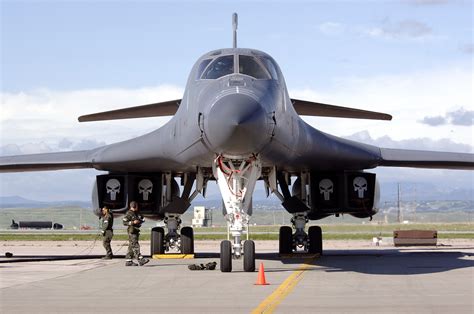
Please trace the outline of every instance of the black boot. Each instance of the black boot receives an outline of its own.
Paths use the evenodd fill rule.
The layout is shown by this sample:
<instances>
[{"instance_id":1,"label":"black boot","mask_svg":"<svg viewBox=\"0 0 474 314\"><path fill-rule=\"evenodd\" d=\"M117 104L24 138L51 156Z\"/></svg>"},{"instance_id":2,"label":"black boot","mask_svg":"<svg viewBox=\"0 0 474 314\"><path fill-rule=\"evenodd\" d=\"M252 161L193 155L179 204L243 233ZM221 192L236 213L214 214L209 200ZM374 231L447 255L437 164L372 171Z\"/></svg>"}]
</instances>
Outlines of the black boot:
<instances>
[{"instance_id":1,"label":"black boot","mask_svg":"<svg viewBox=\"0 0 474 314\"><path fill-rule=\"evenodd\" d=\"M149 259L145 258L140 258L138 262L140 266L142 266L148 263L149 261Z\"/></svg>"}]
</instances>

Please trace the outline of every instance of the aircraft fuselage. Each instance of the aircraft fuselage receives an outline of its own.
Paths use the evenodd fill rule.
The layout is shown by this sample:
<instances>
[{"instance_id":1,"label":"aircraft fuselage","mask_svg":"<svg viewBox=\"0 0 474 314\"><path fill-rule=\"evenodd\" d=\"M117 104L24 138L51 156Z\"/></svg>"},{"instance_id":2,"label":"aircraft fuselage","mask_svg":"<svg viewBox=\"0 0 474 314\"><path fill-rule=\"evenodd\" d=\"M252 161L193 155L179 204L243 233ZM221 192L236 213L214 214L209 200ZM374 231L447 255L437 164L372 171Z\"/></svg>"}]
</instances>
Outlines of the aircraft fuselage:
<instances>
[{"instance_id":1,"label":"aircraft fuselage","mask_svg":"<svg viewBox=\"0 0 474 314\"><path fill-rule=\"evenodd\" d=\"M200 167L211 167L212 160L218 155L241 158L259 153L264 167L283 166L288 170L305 168L330 170L347 169L352 170L373 168L380 154L376 147L353 142L320 132L304 122L293 108L282 73L275 61L267 54L255 50L236 48L209 52L201 57L192 68L182 100L178 110L171 120L158 130L135 139L106 146L97 151L96 160L101 169L111 171L124 171L145 172L163 170L160 164L160 158L176 160L178 171L186 171ZM220 57L233 58L234 62L232 72L217 78L203 79L201 64L206 60L214 61ZM266 79L259 79L239 72L239 59L243 55L271 66ZM303 158L305 151L318 152L318 158ZM289 163L296 167L287 167ZM161 149L167 147L166 152ZM315 136L319 141L314 141Z\"/></svg>"}]
</instances>

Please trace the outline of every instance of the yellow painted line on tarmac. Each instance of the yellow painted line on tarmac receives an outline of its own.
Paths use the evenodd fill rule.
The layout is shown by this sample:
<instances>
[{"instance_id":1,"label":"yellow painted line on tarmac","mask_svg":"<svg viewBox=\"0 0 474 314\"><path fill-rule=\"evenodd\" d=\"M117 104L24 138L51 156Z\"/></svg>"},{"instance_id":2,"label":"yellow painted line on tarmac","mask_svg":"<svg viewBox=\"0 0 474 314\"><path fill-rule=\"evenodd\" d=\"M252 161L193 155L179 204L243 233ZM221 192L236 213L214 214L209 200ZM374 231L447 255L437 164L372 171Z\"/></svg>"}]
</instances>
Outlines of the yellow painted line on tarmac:
<instances>
[{"instance_id":1,"label":"yellow painted line on tarmac","mask_svg":"<svg viewBox=\"0 0 474 314\"><path fill-rule=\"evenodd\" d=\"M269 296L263 301L251 312L252 314L265 313L273 313L278 305L283 301L286 296L290 294L303 277L306 270L310 268L312 263L315 257L301 265Z\"/></svg>"}]
</instances>

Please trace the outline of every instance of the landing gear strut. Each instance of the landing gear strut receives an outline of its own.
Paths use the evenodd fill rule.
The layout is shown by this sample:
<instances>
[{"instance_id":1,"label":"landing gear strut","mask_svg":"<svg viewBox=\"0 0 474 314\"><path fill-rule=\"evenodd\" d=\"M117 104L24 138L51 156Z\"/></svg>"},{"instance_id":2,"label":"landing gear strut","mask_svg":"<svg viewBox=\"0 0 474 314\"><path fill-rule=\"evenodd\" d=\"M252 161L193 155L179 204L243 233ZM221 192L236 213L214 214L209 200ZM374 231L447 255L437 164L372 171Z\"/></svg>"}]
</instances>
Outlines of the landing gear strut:
<instances>
[{"instance_id":1,"label":"landing gear strut","mask_svg":"<svg viewBox=\"0 0 474 314\"><path fill-rule=\"evenodd\" d=\"M232 272L232 257L239 259L243 254L244 258L244 270L248 272L255 272L255 244L251 239L244 242L243 247L241 237L244 229L248 224L250 216L249 210L251 203L251 199L256 182L261 174L261 162L258 156L254 155L247 158L231 158L220 155L214 160L213 167L213 174L216 179L222 195L226 212L225 217L227 221L229 232L233 238L233 242L226 240L221 242L221 272Z\"/></svg>"},{"instance_id":2,"label":"landing gear strut","mask_svg":"<svg viewBox=\"0 0 474 314\"><path fill-rule=\"evenodd\" d=\"M179 186L171 172L164 173L162 177L163 184L162 191L162 206L159 210L164 217L164 222L168 232L166 233L164 227L153 227L151 233L151 257L155 254L163 254L171 251L180 252L183 254L194 254L194 235L192 227L184 227L180 228L181 222L180 215L184 213L191 204L192 200L200 193L204 195L208 181L211 175L204 174L203 169L198 167L197 173L185 173L181 175L184 186L181 196L179 193ZM193 185L195 188L194 192L192 192Z\"/></svg>"}]
</instances>

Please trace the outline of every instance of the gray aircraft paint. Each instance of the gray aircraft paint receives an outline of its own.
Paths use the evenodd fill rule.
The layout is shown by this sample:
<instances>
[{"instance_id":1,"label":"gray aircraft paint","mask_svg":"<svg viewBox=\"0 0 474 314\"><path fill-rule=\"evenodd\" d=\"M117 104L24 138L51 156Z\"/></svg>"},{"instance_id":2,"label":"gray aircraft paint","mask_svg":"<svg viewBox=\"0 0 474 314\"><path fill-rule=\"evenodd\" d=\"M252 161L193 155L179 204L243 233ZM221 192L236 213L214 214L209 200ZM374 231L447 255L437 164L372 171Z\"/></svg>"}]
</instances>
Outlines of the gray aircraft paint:
<instances>
[{"instance_id":1,"label":"gray aircraft paint","mask_svg":"<svg viewBox=\"0 0 474 314\"><path fill-rule=\"evenodd\" d=\"M382 166L461 169L474 169L474 154L385 149L340 138L320 131L304 122L299 115L388 120L392 117L386 114L305 101L290 98L281 69L267 53L252 49L236 48L237 15L233 15L234 48L211 51L199 58L191 70L182 99L98 113L79 117L80 122L173 115L170 121L157 130L136 138L86 151L0 157L0 172L7 172L88 168L109 171L109 174L97 176L93 192L93 210L99 215L101 206L107 206L116 214L123 214L129 202L141 198L147 216L154 219L163 219L168 231L165 237L163 228L156 227L151 230L151 255L164 253L164 248L179 248L183 254L193 253L193 233L190 227L180 228L180 216L187 210L198 193L204 194L208 180L216 179L222 197L223 211L233 243L227 240L221 242L220 270L224 272L232 271L232 257L243 258L245 271L255 272L255 244L251 241L242 241L252 210L252 196L257 179L264 180L267 193L274 193L281 201L283 206L292 216L293 229L287 226L280 227L279 253L286 254L302 248L305 252L322 254L322 234L320 226L305 227L308 221L347 213L359 218L370 218L377 213L380 193L375 174L362 172L362 170ZM175 178L180 178L183 186L182 194ZM290 190L291 176L296 177ZM153 193L154 185L158 186L157 193ZM107 204L104 199L104 191L108 198Z\"/></svg>"},{"instance_id":2,"label":"gray aircraft paint","mask_svg":"<svg viewBox=\"0 0 474 314\"><path fill-rule=\"evenodd\" d=\"M210 167L216 154L241 156L259 153L264 167L276 167L280 170L295 172L305 171L360 170L379 166L466 169L474 169L474 154L418 151L380 148L344 139L319 131L303 121L296 110L297 105L303 114L383 119L388 120L391 116L352 109L294 100L289 97L283 75L275 61L268 54L254 49L233 48L212 51L199 58L191 70L183 97L179 105L174 101L131 108L81 117L80 121L87 121L168 115L176 111L171 120L159 129L139 137L88 151L53 153L0 157L0 172L8 172L89 168L108 171L131 172L155 172L159 171L190 172L196 171L196 167ZM239 55L269 59L275 67L277 79L259 80L246 75L235 73L211 80L197 78L200 63L206 59L213 59L231 54L237 60Z\"/></svg>"}]
</instances>

